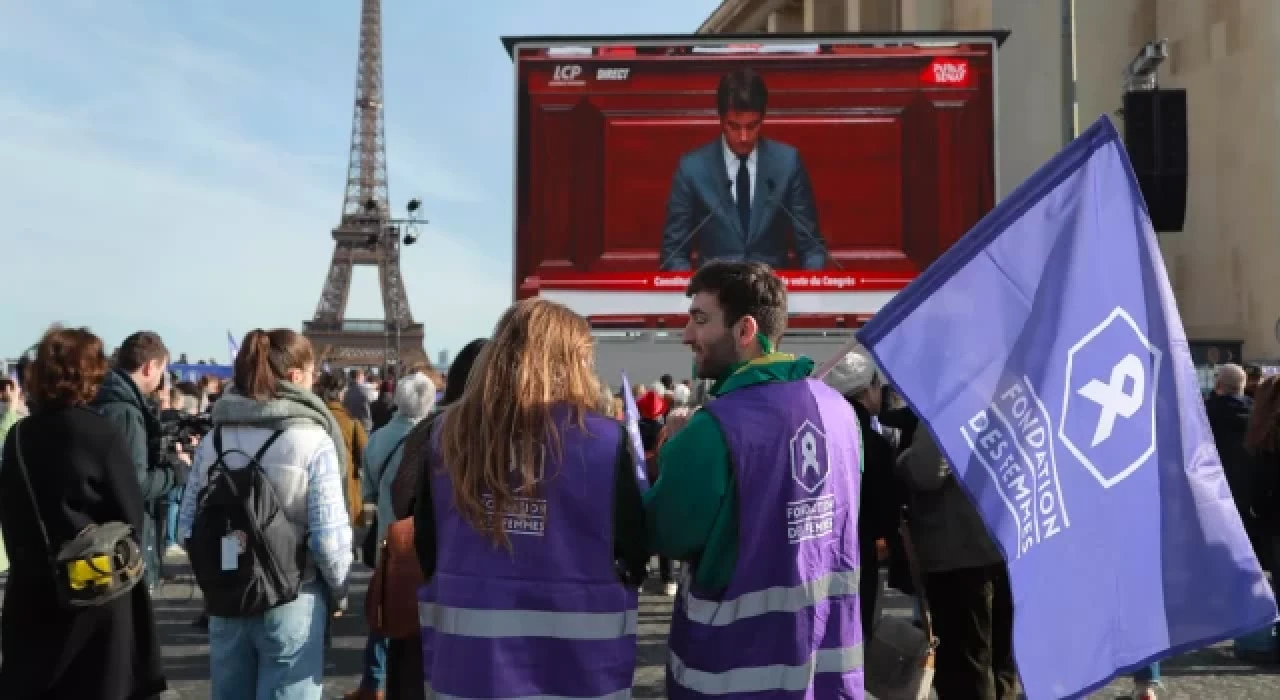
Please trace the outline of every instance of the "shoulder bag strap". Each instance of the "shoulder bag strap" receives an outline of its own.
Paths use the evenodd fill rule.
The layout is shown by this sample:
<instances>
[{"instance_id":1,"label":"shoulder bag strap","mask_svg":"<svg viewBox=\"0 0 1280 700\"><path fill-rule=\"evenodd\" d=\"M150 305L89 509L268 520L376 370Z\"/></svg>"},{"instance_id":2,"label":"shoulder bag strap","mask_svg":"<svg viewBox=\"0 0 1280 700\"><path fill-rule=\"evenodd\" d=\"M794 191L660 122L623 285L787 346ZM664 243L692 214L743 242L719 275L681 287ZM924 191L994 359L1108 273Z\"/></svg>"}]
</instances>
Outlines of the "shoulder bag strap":
<instances>
[{"instance_id":1,"label":"shoulder bag strap","mask_svg":"<svg viewBox=\"0 0 1280 700\"><path fill-rule=\"evenodd\" d=\"M55 557L46 526L40 513L40 509L32 486L29 478L22 452L21 431L22 420L13 426L12 431L15 443L15 461L33 510L33 516L38 526L45 544L46 556L51 566L55 566Z\"/></svg>"},{"instance_id":2,"label":"shoulder bag strap","mask_svg":"<svg viewBox=\"0 0 1280 700\"><path fill-rule=\"evenodd\" d=\"M927 595L907 520L905 507L899 517L899 530L901 537L910 575L920 606L923 629L931 649L937 646L937 640L934 634L931 612Z\"/></svg>"},{"instance_id":3,"label":"shoulder bag strap","mask_svg":"<svg viewBox=\"0 0 1280 700\"><path fill-rule=\"evenodd\" d=\"M222 440L222 426L219 425L214 428L212 436L215 454L215 461L220 461L223 453Z\"/></svg>"},{"instance_id":4,"label":"shoulder bag strap","mask_svg":"<svg viewBox=\"0 0 1280 700\"><path fill-rule=\"evenodd\" d=\"M280 438L284 431L282 430L275 430L268 438L261 447L257 450L252 459L254 465L261 467L261 460L270 447ZM215 441L215 447L218 445Z\"/></svg>"},{"instance_id":5,"label":"shoulder bag strap","mask_svg":"<svg viewBox=\"0 0 1280 700\"><path fill-rule=\"evenodd\" d=\"M252 463L260 466L260 461L267 451L279 438L283 434L284 430L275 430L267 439L251 458ZM212 436L216 462L221 462L223 455L222 426L218 426L214 428ZM233 448L232 451L239 452L247 455L249 453Z\"/></svg>"},{"instance_id":6,"label":"shoulder bag strap","mask_svg":"<svg viewBox=\"0 0 1280 700\"><path fill-rule=\"evenodd\" d=\"M411 517L415 510L418 496L422 491L420 485L425 487L429 494L429 484L422 485L422 481L430 478L430 463L433 447L434 432L436 428L436 422L440 414L436 413L425 418L426 424L424 428L425 433L420 441L415 445L417 451L404 455L417 462L417 470L408 504L408 512ZM397 479L404 478L403 466L397 475ZM393 482L393 493L395 487Z\"/></svg>"},{"instance_id":7,"label":"shoulder bag strap","mask_svg":"<svg viewBox=\"0 0 1280 700\"><path fill-rule=\"evenodd\" d=\"M382 486L382 481L386 476L386 471L390 463L406 441L408 437L408 432L395 443L387 456L383 461L380 467L378 489L381 490Z\"/></svg>"},{"instance_id":8,"label":"shoulder bag strap","mask_svg":"<svg viewBox=\"0 0 1280 700\"><path fill-rule=\"evenodd\" d=\"M393 446L390 452L381 465L381 473L384 474L392 459L405 443L408 437L408 433L407 433L399 439Z\"/></svg>"}]
</instances>

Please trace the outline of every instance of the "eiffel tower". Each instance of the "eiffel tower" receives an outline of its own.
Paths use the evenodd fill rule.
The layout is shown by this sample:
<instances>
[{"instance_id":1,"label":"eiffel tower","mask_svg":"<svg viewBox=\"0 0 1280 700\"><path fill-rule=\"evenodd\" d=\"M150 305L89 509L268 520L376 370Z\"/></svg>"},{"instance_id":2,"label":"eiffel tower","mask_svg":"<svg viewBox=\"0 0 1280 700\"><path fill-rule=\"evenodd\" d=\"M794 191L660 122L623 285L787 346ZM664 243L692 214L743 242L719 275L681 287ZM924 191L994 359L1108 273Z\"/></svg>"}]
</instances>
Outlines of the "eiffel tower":
<instances>
[{"instance_id":1,"label":"eiffel tower","mask_svg":"<svg viewBox=\"0 0 1280 700\"><path fill-rule=\"evenodd\" d=\"M383 108L381 0L362 0L356 91L346 188L340 224L331 232L336 245L313 320L303 323L303 334L311 340L319 363L327 362L332 368L359 367L408 367L417 364L431 365L425 352L423 324L413 321L400 269L401 225L423 222L392 219L389 212ZM383 319L346 319L352 272L355 265L377 266L384 312ZM411 215L418 202L410 202Z\"/></svg>"}]
</instances>

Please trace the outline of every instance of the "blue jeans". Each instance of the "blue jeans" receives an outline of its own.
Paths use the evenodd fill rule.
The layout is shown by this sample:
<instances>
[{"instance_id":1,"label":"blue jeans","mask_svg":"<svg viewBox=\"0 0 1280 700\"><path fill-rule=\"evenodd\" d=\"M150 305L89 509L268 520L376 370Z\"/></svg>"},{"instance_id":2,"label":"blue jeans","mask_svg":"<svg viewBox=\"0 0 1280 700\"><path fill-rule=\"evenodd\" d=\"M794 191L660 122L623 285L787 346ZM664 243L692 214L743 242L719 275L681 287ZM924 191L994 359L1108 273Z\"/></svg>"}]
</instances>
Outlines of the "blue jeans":
<instances>
[{"instance_id":1,"label":"blue jeans","mask_svg":"<svg viewBox=\"0 0 1280 700\"><path fill-rule=\"evenodd\" d=\"M324 635L328 609L321 587L313 582L304 586L296 600L253 618L209 618L209 634L211 685L211 700L321 700L324 665Z\"/></svg>"},{"instance_id":2,"label":"blue jeans","mask_svg":"<svg viewBox=\"0 0 1280 700\"><path fill-rule=\"evenodd\" d=\"M166 527L166 536L165 547L177 544L177 528L180 506L183 493L183 489L174 488L167 498Z\"/></svg>"},{"instance_id":3,"label":"blue jeans","mask_svg":"<svg viewBox=\"0 0 1280 700\"><path fill-rule=\"evenodd\" d=\"M1133 680L1140 683L1145 682L1152 683L1160 681L1160 670L1159 663L1155 663L1144 669L1138 671L1133 675Z\"/></svg>"},{"instance_id":4,"label":"blue jeans","mask_svg":"<svg viewBox=\"0 0 1280 700\"><path fill-rule=\"evenodd\" d=\"M370 632L366 646L364 661L364 672L361 682L361 688L368 690L384 690L386 682L387 659L389 640Z\"/></svg>"}]
</instances>

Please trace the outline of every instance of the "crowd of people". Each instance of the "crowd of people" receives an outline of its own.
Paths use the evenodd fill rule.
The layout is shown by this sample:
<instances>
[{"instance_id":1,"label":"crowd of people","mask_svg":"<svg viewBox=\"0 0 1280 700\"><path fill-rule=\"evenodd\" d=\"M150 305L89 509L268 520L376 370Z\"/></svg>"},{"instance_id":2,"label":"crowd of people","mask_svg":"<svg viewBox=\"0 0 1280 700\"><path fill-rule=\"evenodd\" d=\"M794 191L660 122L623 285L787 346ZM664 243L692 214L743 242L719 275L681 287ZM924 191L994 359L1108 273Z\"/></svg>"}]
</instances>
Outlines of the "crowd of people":
<instances>
[{"instance_id":1,"label":"crowd of people","mask_svg":"<svg viewBox=\"0 0 1280 700\"><path fill-rule=\"evenodd\" d=\"M352 611L347 582L356 560L376 568L363 608L370 627L361 681L348 700L439 697L626 697L636 664L638 594L655 556L660 590L677 599L668 639L667 696L864 698L864 647L876 636L876 599L886 584L918 599L915 617L939 638L933 687L940 699L1015 699L1020 689L1012 649L1013 604L1005 562L933 439L861 350L849 353L822 379L813 378L814 360L776 350L786 328L786 287L766 265L712 262L692 276L686 340L698 378L629 387L636 409L595 373L589 323L563 306L540 300L519 301L505 312L490 337L466 345L444 378L425 366L371 380L363 373L324 372L307 338L289 329L251 331L240 344L231 381L181 385L165 371L170 354L157 333L136 332L108 359L101 340L85 328L54 327L45 334L17 381L0 379L0 526L12 565L4 600L0 684L7 698L152 698L166 687L151 598L167 549L185 551L205 602L213 698L320 698L330 620ZM1280 379L1252 383L1239 366L1223 365L1206 407L1234 498L1263 564L1280 562ZM1160 675L1155 667L1135 678L1138 697L1153 697ZM641 440L635 448L626 425L634 419Z\"/></svg>"}]
</instances>

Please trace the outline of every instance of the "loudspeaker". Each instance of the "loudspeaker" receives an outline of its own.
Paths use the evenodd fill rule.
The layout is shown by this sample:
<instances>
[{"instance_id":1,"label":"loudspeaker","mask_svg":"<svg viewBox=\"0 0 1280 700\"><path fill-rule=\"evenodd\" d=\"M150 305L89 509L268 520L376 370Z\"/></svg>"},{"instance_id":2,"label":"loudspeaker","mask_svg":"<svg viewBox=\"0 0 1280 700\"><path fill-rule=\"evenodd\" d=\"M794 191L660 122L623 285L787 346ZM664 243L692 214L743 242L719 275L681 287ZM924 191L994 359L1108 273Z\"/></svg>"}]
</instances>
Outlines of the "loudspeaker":
<instances>
[{"instance_id":1,"label":"loudspeaker","mask_svg":"<svg viewBox=\"0 0 1280 700\"><path fill-rule=\"evenodd\" d=\"M1124 141L1156 232L1174 232L1182 230L1185 216L1187 185L1187 144L1186 91L1180 88L1125 92L1123 100Z\"/></svg>"}]
</instances>

